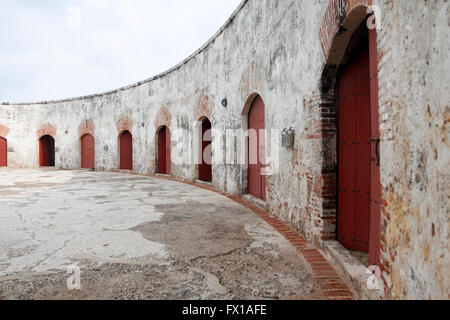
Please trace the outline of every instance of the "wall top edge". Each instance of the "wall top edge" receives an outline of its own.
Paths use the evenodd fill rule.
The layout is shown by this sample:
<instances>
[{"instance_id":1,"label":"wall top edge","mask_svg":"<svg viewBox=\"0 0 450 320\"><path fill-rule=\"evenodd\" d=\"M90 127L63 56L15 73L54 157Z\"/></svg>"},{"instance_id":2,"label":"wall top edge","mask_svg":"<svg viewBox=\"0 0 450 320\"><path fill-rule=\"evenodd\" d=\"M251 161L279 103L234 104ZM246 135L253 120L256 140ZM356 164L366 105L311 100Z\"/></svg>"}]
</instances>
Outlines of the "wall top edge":
<instances>
[{"instance_id":1,"label":"wall top edge","mask_svg":"<svg viewBox=\"0 0 450 320\"><path fill-rule=\"evenodd\" d=\"M82 100L114 94L123 91L138 87L142 85L156 80L164 77L168 75L177 70L207 49L225 30L229 27L236 17L250 0L242 0L238 7L234 11L231 16L217 32L202 46L192 54L182 61L169 69L157 75L136 83L116 89L88 95L69 98L42 101L34 102L0 102L0 105L5 106L10 105L14 106L29 105L43 105L53 103L61 103L73 101Z\"/></svg>"}]
</instances>

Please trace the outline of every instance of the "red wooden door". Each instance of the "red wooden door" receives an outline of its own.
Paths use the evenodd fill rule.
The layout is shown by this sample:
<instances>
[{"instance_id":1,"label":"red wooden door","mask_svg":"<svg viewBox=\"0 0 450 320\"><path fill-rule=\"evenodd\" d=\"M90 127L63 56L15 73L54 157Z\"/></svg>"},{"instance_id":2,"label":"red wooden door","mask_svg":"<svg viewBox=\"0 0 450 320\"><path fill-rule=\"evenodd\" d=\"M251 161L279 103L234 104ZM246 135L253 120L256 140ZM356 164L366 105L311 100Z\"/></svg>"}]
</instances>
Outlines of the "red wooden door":
<instances>
[{"instance_id":1,"label":"red wooden door","mask_svg":"<svg viewBox=\"0 0 450 320\"><path fill-rule=\"evenodd\" d=\"M212 181L212 168L211 163L212 159L211 146L211 122L206 118L202 123L202 135L201 162L199 165L199 180L208 182Z\"/></svg>"},{"instance_id":2,"label":"red wooden door","mask_svg":"<svg viewBox=\"0 0 450 320\"><path fill-rule=\"evenodd\" d=\"M370 226L369 259L371 265L380 265L380 246L381 212L381 190L380 167L380 139L378 93L378 71L377 38L377 29L369 30L370 73L371 109L371 197Z\"/></svg>"},{"instance_id":3,"label":"red wooden door","mask_svg":"<svg viewBox=\"0 0 450 320\"><path fill-rule=\"evenodd\" d=\"M171 136L170 129L167 127L165 128L166 134L165 133L166 139L165 150L166 152L166 174L169 175L171 174Z\"/></svg>"},{"instance_id":4,"label":"red wooden door","mask_svg":"<svg viewBox=\"0 0 450 320\"><path fill-rule=\"evenodd\" d=\"M160 174L171 175L171 147L170 130L165 125L158 133L158 173Z\"/></svg>"},{"instance_id":5,"label":"red wooden door","mask_svg":"<svg viewBox=\"0 0 450 320\"><path fill-rule=\"evenodd\" d=\"M0 167L6 167L7 165L7 141L5 138L1 137L0 138Z\"/></svg>"},{"instance_id":6,"label":"red wooden door","mask_svg":"<svg viewBox=\"0 0 450 320\"><path fill-rule=\"evenodd\" d=\"M125 130L120 137L120 169L123 170L133 170L133 157L132 136L130 132L126 131Z\"/></svg>"},{"instance_id":7,"label":"red wooden door","mask_svg":"<svg viewBox=\"0 0 450 320\"><path fill-rule=\"evenodd\" d=\"M265 175L262 175L263 164L265 161L265 107L262 99L259 95L253 102L248 115L249 141L249 150L248 154L249 158L248 179L248 191L250 195L265 201L266 199L266 184Z\"/></svg>"},{"instance_id":8,"label":"red wooden door","mask_svg":"<svg viewBox=\"0 0 450 320\"><path fill-rule=\"evenodd\" d=\"M339 101L339 113L338 170L338 240L347 248L365 252L369 252L370 216L371 161L371 121L369 53L368 48L364 48L346 65L340 73L338 81Z\"/></svg>"},{"instance_id":9,"label":"red wooden door","mask_svg":"<svg viewBox=\"0 0 450 320\"><path fill-rule=\"evenodd\" d=\"M89 169L94 169L95 167L95 141L94 137L89 134L85 134L81 139L81 148L82 168Z\"/></svg>"},{"instance_id":10,"label":"red wooden door","mask_svg":"<svg viewBox=\"0 0 450 320\"><path fill-rule=\"evenodd\" d=\"M164 126L158 133L158 173L161 174L166 174L166 146L166 131Z\"/></svg>"},{"instance_id":11,"label":"red wooden door","mask_svg":"<svg viewBox=\"0 0 450 320\"><path fill-rule=\"evenodd\" d=\"M46 136L41 137L39 141L39 145L40 165L42 167L48 167L55 166L55 143L54 138L48 135L44 135Z\"/></svg>"}]
</instances>

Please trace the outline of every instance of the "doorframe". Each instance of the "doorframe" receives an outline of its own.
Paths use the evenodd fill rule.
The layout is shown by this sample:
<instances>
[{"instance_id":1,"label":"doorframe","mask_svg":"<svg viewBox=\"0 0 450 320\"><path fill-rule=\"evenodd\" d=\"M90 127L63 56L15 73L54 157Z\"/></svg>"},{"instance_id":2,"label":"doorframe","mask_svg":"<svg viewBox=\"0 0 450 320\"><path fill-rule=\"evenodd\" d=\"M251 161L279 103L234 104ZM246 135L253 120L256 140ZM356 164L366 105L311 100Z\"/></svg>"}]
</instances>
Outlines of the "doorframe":
<instances>
[{"instance_id":1,"label":"doorframe","mask_svg":"<svg viewBox=\"0 0 450 320\"><path fill-rule=\"evenodd\" d=\"M125 132L129 132L131 136L131 140L132 152L131 157L132 155L132 170L130 171L134 171L134 136L132 132L128 129L125 129L120 131L117 137L117 155L118 167L117 165L118 170L122 170L121 167L121 142L120 140L122 136Z\"/></svg>"},{"instance_id":2,"label":"doorframe","mask_svg":"<svg viewBox=\"0 0 450 320\"><path fill-rule=\"evenodd\" d=\"M83 163L82 162L82 154L83 150L82 146L82 140L84 136L89 135L94 139L94 170L96 167L96 160L97 146L95 136L90 133L85 133L81 135L79 139L79 159L80 163L79 167L82 168ZM120 164L119 165L120 167Z\"/></svg>"},{"instance_id":3,"label":"doorframe","mask_svg":"<svg viewBox=\"0 0 450 320\"><path fill-rule=\"evenodd\" d=\"M56 167L56 140L54 136L48 133L46 133L44 134L38 138L38 163L39 167L51 167L49 168ZM53 166L52 165L48 166L45 166L41 165L41 139L46 136L48 136L52 138L53 140L53 159L54 161Z\"/></svg>"},{"instance_id":4,"label":"doorframe","mask_svg":"<svg viewBox=\"0 0 450 320\"><path fill-rule=\"evenodd\" d=\"M170 153L172 153L172 140L171 133L170 129L168 125L163 124L158 127L155 133L155 171L154 169L155 175L161 174L159 172L159 134L163 129L167 129L166 134L166 140L165 144L166 150L167 148L167 133L169 134L170 142ZM172 157L170 157L170 168L168 171L167 164L167 156L166 159L166 174L163 174L170 176L172 173Z\"/></svg>"},{"instance_id":5,"label":"doorframe","mask_svg":"<svg viewBox=\"0 0 450 320\"><path fill-rule=\"evenodd\" d=\"M244 104L241 116L241 128L244 135L241 139L245 140L240 142L245 144L243 148L241 146L241 150L243 149L245 153L245 162L242 166L241 173L241 190L242 194L254 198L254 197L249 194L249 183L248 179L249 169L249 136L248 132L249 128L248 126L249 120L248 116L254 101L257 97L261 98L264 104L264 112L265 128L267 131L267 107L266 102L263 96L260 92L256 90L248 96ZM267 176L266 178L266 201L259 199L255 199L255 201L262 202L266 203L268 196L267 189ZM267 151L267 145L266 148Z\"/></svg>"},{"instance_id":6,"label":"doorframe","mask_svg":"<svg viewBox=\"0 0 450 320\"><path fill-rule=\"evenodd\" d=\"M337 240L338 201L337 186L337 173L338 169L337 144L337 111L336 90L338 69L344 60L347 48L353 36L361 25L368 17L368 6L362 0L358 0L351 6L345 2L341 15L336 17L336 20L324 18L321 28L328 28L332 25L336 32L325 37L321 36L322 46L324 50L325 62L320 81L320 94L319 98L313 97L311 107L318 108L320 112L319 121L324 124L334 119L336 127L314 132L310 139L321 139L323 154L331 158L321 162L321 173L312 179L321 183L324 188L334 187L333 197L330 193L326 195L318 193L314 196L322 199L322 215L326 210L326 214L322 220L321 234L317 236L322 240ZM380 204L380 210L376 211L377 216L373 218L381 225L371 225L369 237L371 237L373 230L377 230L377 237L382 240L384 233L381 224L382 209ZM382 243L378 241L371 251L369 256L376 257L376 265L383 266L381 257ZM371 85L371 118L375 109L379 110L378 100L379 90L372 91L372 82ZM370 63L377 64L378 56L376 38L369 49ZM327 11L334 12L336 0L332 1ZM370 37L376 35L377 30L368 30ZM369 67L379 70L378 65ZM330 147L335 148L334 152Z\"/></svg>"},{"instance_id":7,"label":"doorframe","mask_svg":"<svg viewBox=\"0 0 450 320\"><path fill-rule=\"evenodd\" d=\"M204 183L213 183L214 177L214 167L212 162L214 158L213 147L213 142L214 136L212 133L212 127L213 127L211 119L207 116L202 116L197 120L195 127L195 133L194 137L197 141L193 145L197 144L199 148L199 152L195 152L195 147L194 150L195 154L194 155L195 162L194 169L194 175L195 179L200 181ZM199 179L199 166L203 161L203 122L206 120L210 121L211 127L211 177L212 177L211 181L204 181Z\"/></svg>"}]
</instances>

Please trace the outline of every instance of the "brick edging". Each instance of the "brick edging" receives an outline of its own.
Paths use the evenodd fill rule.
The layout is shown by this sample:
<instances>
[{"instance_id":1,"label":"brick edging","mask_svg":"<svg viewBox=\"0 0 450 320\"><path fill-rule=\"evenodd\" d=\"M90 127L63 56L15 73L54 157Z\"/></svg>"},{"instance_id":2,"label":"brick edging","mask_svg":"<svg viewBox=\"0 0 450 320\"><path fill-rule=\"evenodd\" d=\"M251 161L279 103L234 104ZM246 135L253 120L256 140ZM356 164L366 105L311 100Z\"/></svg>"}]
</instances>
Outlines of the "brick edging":
<instances>
[{"instance_id":1,"label":"brick edging","mask_svg":"<svg viewBox=\"0 0 450 320\"><path fill-rule=\"evenodd\" d=\"M180 180L174 178L161 176L151 176L155 178L172 181L186 184L211 191L221 195L249 209L254 213L259 216L286 238L292 246L296 248L297 252L302 255L311 268L314 277L320 288L325 299L330 300L354 300L353 295L346 285L323 255L317 249L310 246L304 238L299 235L296 231L274 216L271 216L264 210L250 202L240 197L234 196L218 190L212 187L191 182Z\"/></svg>"}]
</instances>

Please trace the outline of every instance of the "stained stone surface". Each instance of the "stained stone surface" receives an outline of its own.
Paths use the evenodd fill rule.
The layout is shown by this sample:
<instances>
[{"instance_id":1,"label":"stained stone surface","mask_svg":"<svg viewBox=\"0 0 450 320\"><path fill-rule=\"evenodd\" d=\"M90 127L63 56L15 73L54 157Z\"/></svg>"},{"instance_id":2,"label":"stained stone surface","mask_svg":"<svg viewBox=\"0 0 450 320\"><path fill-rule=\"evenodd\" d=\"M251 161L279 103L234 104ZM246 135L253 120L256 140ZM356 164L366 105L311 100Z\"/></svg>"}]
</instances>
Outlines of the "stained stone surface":
<instances>
[{"instance_id":1,"label":"stained stone surface","mask_svg":"<svg viewBox=\"0 0 450 320\"><path fill-rule=\"evenodd\" d=\"M279 233L248 209L216 193L185 184L153 178L117 173L31 169L0 171L0 298L9 299L244 299L321 298L317 286L302 258ZM81 290L68 290L66 283L71 274L67 272L72 265L80 269Z\"/></svg>"}]
</instances>

